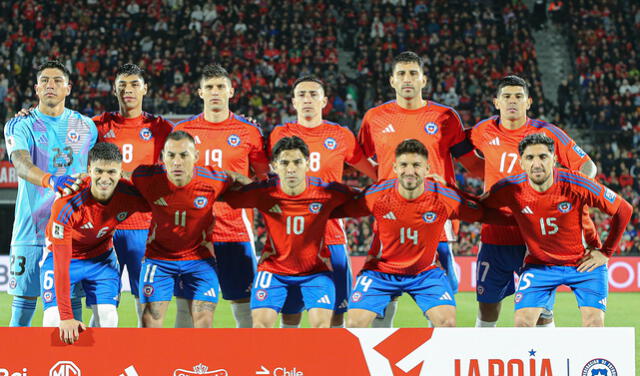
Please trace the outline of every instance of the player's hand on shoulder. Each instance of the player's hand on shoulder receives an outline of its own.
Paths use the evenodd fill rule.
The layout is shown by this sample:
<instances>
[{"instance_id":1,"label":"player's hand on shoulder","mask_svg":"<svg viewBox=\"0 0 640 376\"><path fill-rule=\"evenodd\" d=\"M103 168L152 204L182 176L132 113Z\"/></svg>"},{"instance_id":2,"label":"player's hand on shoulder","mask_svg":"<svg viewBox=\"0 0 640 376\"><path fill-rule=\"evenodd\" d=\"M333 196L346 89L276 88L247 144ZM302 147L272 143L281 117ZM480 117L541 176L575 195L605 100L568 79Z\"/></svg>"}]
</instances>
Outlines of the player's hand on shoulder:
<instances>
[{"instance_id":1,"label":"player's hand on shoulder","mask_svg":"<svg viewBox=\"0 0 640 376\"><path fill-rule=\"evenodd\" d=\"M595 269L600 266L608 264L609 257L599 250L595 249L591 249L593 250L588 250L584 257L579 261L577 269L578 272L589 272Z\"/></svg>"},{"instance_id":2,"label":"player's hand on shoulder","mask_svg":"<svg viewBox=\"0 0 640 376\"><path fill-rule=\"evenodd\" d=\"M447 185L447 183L443 177L441 175L433 173L431 173L426 175L426 178L431 179L445 186Z\"/></svg>"},{"instance_id":3,"label":"player's hand on shoulder","mask_svg":"<svg viewBox=\"0 0 640 376\"><path fill-rule=\"evenodd\" d=\"M60 338L64 343L71 344L79 340L79 334L87 329L84 323L80 321L73 319L69 320L60 320L59 330Z\"/></svg>"},{"instance_id":4,"label":"player's hand on shoulder","mask_svg":"<svg viewBox=\"0 0 640 376\"><path fill-rule=\"evenodd\" d=\"M246 176L242 174L236 172L230 171L225 171L225 173L231 177L236 185L241 185L243 186L249 184L253 182L253 180Z\"/></svg>"},{"instance_id":5,"label":"player's hand on shoulder","mask_svg":"<svg viewBox=\"0 0 640 376\"><path fill-rule=\"evenodd\" d=\"M30 107L32 108L24 108L18 111L14 116L14 118L16 117L27 116L31 115L31 114L35 109L35 107Z\"/></svg>"},{"instance_id":6,"label":"player's hand on shoulder","mask_svg":"<svg viewBox=\"0 0 640 376\"><path fill-rule=\"evenodd\" d=\"M78 191L82 183L82 179L87 175L85 174L74 174L72 175L51 176L49 183L49 187L62 196L66 196Z\"/></svg>"}]
</instances>

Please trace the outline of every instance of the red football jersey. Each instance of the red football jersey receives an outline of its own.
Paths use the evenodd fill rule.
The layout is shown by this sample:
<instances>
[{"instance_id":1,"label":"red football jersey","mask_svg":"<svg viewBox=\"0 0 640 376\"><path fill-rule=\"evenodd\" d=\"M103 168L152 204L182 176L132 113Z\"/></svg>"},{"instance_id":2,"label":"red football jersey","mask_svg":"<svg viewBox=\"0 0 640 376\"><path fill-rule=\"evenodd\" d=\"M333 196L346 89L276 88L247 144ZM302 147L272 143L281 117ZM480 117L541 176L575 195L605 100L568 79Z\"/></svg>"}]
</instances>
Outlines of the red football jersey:
<instances>
[{"instance_id":1,"label":"red football jersey","mask_svg":"<svg viewBox=\"0 0 640 376\"><path fill-rule=\"evenodd\" d=\"M141 116L129 119L123 117L119 112L108 112L92 117L98 130L98 142L108 142L116 144L121 150L123 157L123 170L130 173L138 166L144 164L154 164L159 162L160 154L168 134L173 130L173 124L161 117L143 112ZM118 226L118 229L148 229L151 217L151 213L137 213Z\"/></svg>"},{"instance_id":2,"label":"red football jersey","mask_svg":"<svg viewBox=\"0 0 640 376\"><path fill-rule=\"evenodd\" d=\"M410 200L405 198L399 193L397 178L380 182L367 188L358 199L347 203L336 210L341 214L355 217L371 213L375 218L377 225L374 231L374 239L363 269L403 275L416 275L426 270L436 268L436 257L439 240L437 236L430 236L442 232L448 218L456 218L471 222L480 220L483 216L483 211L478 202L464 197L460 190L444 187L438 183L425 179L425 192L417 198Z\"/></svg>"},{"instance_id":3,"label":"red football jersey","mask_svg":"<svg viewBox=\"0 0 640 376\"><path fill-rule=\"evenodd\" d=\"M527 135L535 133L544 133L555 141L555 151L559 164L571 170L578 171L583 164L590 160L589 156L563 131L548 122L534 119L528 119L525 125L515 130L509 130L502 126L497 115L480 122L468 131L469 138L474 147L483 153L485 162L484 179L484 190L488 191L496 182L505 177L523 172L518 161L519 157L518 144ZM525 243L516 226L500 226L484 224L482 230L482 241L487 244L504 245L520 245Z\"/></svg>"},{"instance_id":4,"label":"red football jersey","mask_svg":"<svg viewBox=\"0 0 640 376\"><path fill-rule=\"evenodd\" d=\"M361 148L352 132L347 128L335 123L324 120L321 125L313 128L308 128L297 123L287 123L275 127L270 135L268 151L270 155L273 146L281 139L285 137L298 136L308 145L310 153L309 160L309 170L308 175L320 178L326 182L341 182L345 162L352 165L358 163L364 156ZM327 226L325 241L327 245L345 244L346 240L344 226L341 219L331 219Z\"/></svg>"},{"instance_id":5,"label":"red football jersey","mask_svg":"<svg viewBox=\"0 0 640 376\"><path fill-rule=\"evenodd\" d=\"M56 292L61 319L69 319L73 318L70 300L70 291L69 268L71 258L78 259L88 259L96 257L113 248L112 235L116 228L126 219L135 213L149 211L148 205L135 187L129 182L125 180L120 180L110 201L105 204L96 201L91 194L90 185L91 178L87 176L78 192L68 196L57 199L53 205L49 222L46 229L46 250L54 252L54 276Z\"/></svg>"},{"instance_id":6,"label":"red football jersey","mask_svg":"<svg viewBox=\"0 0 640 376\"><path fill-rule=\"evenodd\" d=\"M289 196L281 190L279 179L276 178L248 185L239 191L229 191L222 197L233 207L256 208L263 214L268 233L258 270L263 270L282 275L306 275L330 270L330 252L324 240L325 229L332 210L354 196L356 192L339 183L325 183L320 179L313 177L307 177L307 186L305 191L297 196Z\"/></svg>"},{"instance_id":7,"label":"red football jersey","mask_svg":"<svg viewBox=\"0 0 640 376\"><path fill-rule=\"evenodd\" d=\"M585 253L585 247L583 243L582 207L586 205L597 208L610 215L615 214L623 199L612 191L581 174L557 167L554 171L554 184L545 192L541 193L534 190L530 184L526 173L511 176L501 180L492 187L488 196L482 201L485 206L494 208L506 206L510 208L517 223L528 250L525 262L535 264L575 266Z\"/></svg>"},{"instance_id":8,"label":"red football jersey","mask_svg":"<svg viewBox=\"0 0 640 376\"><path fill-rule=\"evenodd\" d=\"M428 101L426 106L413 110L402 109L394 100L368 110L363 119L359 134L359 141L362 146L366 157L375 159L378 164L378 179L392 179L396 177L393 171L393 165L396 146L406 139L416 139L423 143L428 150L431 172L438 174L444 178L448 185L456 186L454 167L452 157L459 157L472 151L472 147L465 137L462 121L455 110L432 101ZM449 222L445 227L441 241L455 241L455 234Z\"/></svg>"},{"instance_id":9,"label":"red football jersey","mask_svg":"<svg viewBox=\"0 0 640 376\"><path fill-rule=\"evenodd\" d=\"M176 186L168 180L164 165L142 165L135 169L131 179L151 207L152 217L145 257L164 260L185 260L204 259L214 256L212 238L214 219L212 206L217 198L228 186L233 181L226 173L214 170L210 167L195 167L193 178L191 182L185 186L181 187Z\"/></svg>"},{"instance_id":10,"label":"red football jersey","mask_svg":"<svg viewBox=\"0 0 640 376\"><path fill-rule=\"evenodd\" d=\"M196 147L200 155L197 166L210 166L219 170L228 170L250 176L250 168L259 165L268 165L268 161L264 151L264 144L261 130L255 125L240 116L230 113L230 117L225 121L218 123L205 121L203 113L176 124L174 130L186 131L194 137L196 142ZM216 219L213 236L216 242L253 242L253 211L243 209L233 210L226 203L218 202L213 206Z\"/></svg>"}]
</instances>

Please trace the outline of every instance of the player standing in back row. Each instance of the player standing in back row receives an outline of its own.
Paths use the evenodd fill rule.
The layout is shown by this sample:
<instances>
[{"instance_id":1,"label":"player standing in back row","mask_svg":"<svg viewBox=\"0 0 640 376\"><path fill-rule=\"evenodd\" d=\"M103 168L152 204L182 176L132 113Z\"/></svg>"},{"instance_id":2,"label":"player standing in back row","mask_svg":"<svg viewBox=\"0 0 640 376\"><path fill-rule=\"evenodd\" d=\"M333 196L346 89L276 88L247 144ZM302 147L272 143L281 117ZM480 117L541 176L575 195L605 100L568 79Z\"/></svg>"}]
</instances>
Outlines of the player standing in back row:
<instances>
[{"instance_id":1,"label":"player standing in back row","mask_svg":"<svg viewBox=\"0 0 640 376\"><path fill-rule=\"evenodd\" d=\"M423 60L417 54L408 51L400 54L394 58L389 82L396 94L396 99L369 110L365 114L359 133L359 141L363 148L366 157L374 159L378 165L378 179L394 179L393 166L395 149L404 139L416 139L425 145L428 151L432 173L442 176L448 185L456 186L454 171L453 158L456 158L466 165L470 162L475 162L472 147L465 137L462 121L454 109L422 98L422 90L427 86L427 78L423 70ZM453 256L450 243L455 240L456 234L452 221L447 221L438 249L438 257L447 274L452 290L456 293L458 284L454 268ZM397 302L393 302L387 307L384 322L374 321L374 326L387 327L391 326Z\"/></svg>"},{"instance_id":2,"label":"player standing in back row","mask_svg":"<svg viewBox=\"0 0 640 376\"><path fill-rule=\"evenodd\" d=\"M197 161L197 166L209 166L219 170L234 171L249 177L251 172L257 175L267 174L268 170L268 161L264 151L263 137L260 128L229 110L229 100L233 97L234 89L228 72L220 65L209 65L204 68L200 79L198 93L204 103L204 112L177 124L174 131L186 131L194 137L201 158ZM232 301L231 307L238 327L252 327L251 314L249 305L251 285L255 276L256 264L253 229L253 211L245 209L231 209L226 203L218 202L214 204L215 224L213 237L215 244L218 271L223 298Z\"/></svg>"},{"instance_id":3,"label":"player standing in back row","mask_svg":"<svg viewBox=\"0 0 640 376\"><path fill-rule=\"evenodd\" d=\"M144 112L142 108L143 99L147 92L148 88L143 76L144 72L141 68L134 64L125 64L117 69L114 85L114 92L119 104L119 112L107 112L93 118L98 130L98 141L116 144L122 152L123 156L122 167L126 177L140 164L158 164L161 151L167 136L173 130L173 125L161 117ZM136 301L136 312L138 316L138 326L141 326L142 309L139 303L138 288L141 261L144 256L151 214L147 213L135 213L120 224L114 234L114 245L118 258L121 275L126 264L129 277L129 284Z\"/></svg>"},{"instance_id":4,"label":"player standing in back row","mask_svg":"<svg viewBox=\"0 0 640 376\"><path fill-rule=\"evenodd\" d=\"M484 190L488 191L499 180L507 176L523 172L518 161L518 145L523 138L530 134L542 132L556 142L555 154L559 163L570 170L579 171L591 178L595 177L596 167L587 154L565 133L555 126L542 120L532 119L526 116L532 102L526 81L517 76L507 76L498 82L494 104L501 114L484 120L474 126L468 133L469 140L481 154L484 160ZM479 309L476 327L496 327L502 300L513 293L515 288L513 274L519 274L527 248L517 226L502 226L485 223L482 227L482 243L478 257L478 266L476 290ZM553 316L550 310L545 310L539 322L539 326L553 326ZM591 223L587 216L587 224Z\"/></svg>"},{"instance_id":5,"label":"player standing in back row","mask_svg":"<svg viewBox=\"0 0 640 376\"><path fill-rule=\"evenodd\" d=\"M269 145L274 145L281 139L285 137L297 136L307 144L310 153L309 162L309 176L319 177L326 182L342 182L344 164L348 163L375 181L377 180L375 169L364 155L360 146L349 128L322 119L322 112L327 103L323 81L311 76L304 76L295 81L292 90L292 102L297 114L297 122L279 125L274 128L269 138ZM343 316L347 309L347 303L353 283L348 250L346 242L344 225L341 219L333 219L328 222L325 239L330 251L336 295L334 314L332 318L332 327L344 326ZM298 327L303 306L302 297L296 290L288 296L283 308L282 327Z\"/></svg>"},{"instance_id":6,"label":"player standing in back row","mask_svg":"<svg viewBox=\"0 0 640 376\"><path fill-rule=\"evenodd\" d=\"M65 108L65 100L71 91L69 73L61 63L56 61L48 61L37 69L35 91L39 101L38 106L27 116L19 116L9 121L4 128L7 151L19 177L18 192L11 246L9 294L14 295L10 326L30 326L35 308L37 296L40 296L40 262L45 244L45 230L51 211L56 192L72 186L77 180L68 175L86 172L88 151L96 142L97 130L92 120L72 110ZM73 295L72 303L75 316L81 320L82 308L81 300Z\"/></svg>"}]
</instances>

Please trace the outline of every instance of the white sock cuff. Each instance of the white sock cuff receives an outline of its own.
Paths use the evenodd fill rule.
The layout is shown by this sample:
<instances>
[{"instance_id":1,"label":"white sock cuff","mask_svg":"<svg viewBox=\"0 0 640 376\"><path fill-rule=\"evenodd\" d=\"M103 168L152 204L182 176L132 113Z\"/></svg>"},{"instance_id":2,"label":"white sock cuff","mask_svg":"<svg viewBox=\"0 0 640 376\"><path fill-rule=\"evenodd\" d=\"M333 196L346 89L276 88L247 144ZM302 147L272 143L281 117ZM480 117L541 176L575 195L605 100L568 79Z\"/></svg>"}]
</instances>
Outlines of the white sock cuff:
<instances>
[{"instance_id":1,"label":"white sock cuff","mask_svg":"<svg viewBox=\"0 0 640 376\"><path fill-rule=\"evenodd\" d=\"M232 312L234 316L236 323L236 328L252 328L253 324L252 325L252 320L250 304L249 302L244 302L242 303L232 303L231 306Z\"/></svg>"},{"instance_id":2,"label":"white sock cuff","mask_svg":"<svg viewBox=\"0 0 640 376\"><path fill-rule=\"evenodd\" d=\"M475 327L486 327L495 328L497 325L497 321L492 321L494 322L480 320L480 318L477 318L476 321Z\"/></svg>"}]
</instances>

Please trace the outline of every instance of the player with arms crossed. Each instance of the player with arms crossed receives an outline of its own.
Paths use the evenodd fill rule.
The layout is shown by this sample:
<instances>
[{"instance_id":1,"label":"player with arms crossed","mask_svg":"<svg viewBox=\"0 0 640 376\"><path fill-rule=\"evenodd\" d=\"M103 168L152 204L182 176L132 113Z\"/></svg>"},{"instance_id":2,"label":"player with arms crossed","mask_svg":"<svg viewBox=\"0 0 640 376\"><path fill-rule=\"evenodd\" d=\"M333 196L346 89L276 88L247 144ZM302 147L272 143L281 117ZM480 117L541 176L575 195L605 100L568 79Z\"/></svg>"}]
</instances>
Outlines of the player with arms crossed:
<instances>
[{"instance_id":1,"label":"player with arms crossed","mask_svg":"<svg viewBox=\"0 0 640 376\"><path fill-rule=\"evenodd\" d=\"M454 167L452 157L457 158L466 166L470 167L469 163L478 163L472 152L472 147L466 139L461 119L455 110L432 101L423 99L422 90L427 86L427 79L423 69L423 59L414 53L407 51L400 54L394 58L389 82L396 94L397 99L368 110L363 119L359 134L359 141L363 148L366 157L375 159L378 164L378 179L394 179L393 165L395 148L405 139L416 139L425 145L429 153L432 172L443 177L448 185L455 186ZM450 242L455 241L455 233L453 223L447 220L438 248L438 257L447 274L453 291L457 292L458 281L455 272ZM387 309L383 321L376 320L372 326L391 327L397 302L395 300Z\"/></svg>"},{"instance_id":2,"label":"player with arms crossed","mask_svg":"<svg viewBox=\"0 0 640 376\"><path fill-rule=\"evenodd\" d=\"M80 181L69 176L86 171L88 150L95 144L97 135L96 128L92 120L72 110L65 108L65 99L70 93L69 73L63 65L56 61L48 61L40 66L36 73L37 82L34 88L39 100L38 105L28 116L18 116L8 122L4 129L7 151L19 177L14 226L11 244L9 294L14 295L10 326L30 326L35 308L37 296L40 296L40 262L45 244L45 231L56 192L78 188ZM81 319L82 305L80 298L74 296L72 303L75 316Z\"/></svg>"},{"instance_id":3,"label":"player with arms crossed","mask_svg":"<svg viewBox=\"0 0 640 376\"><path fill-rule=\"evenodd\" d=\"M475 200L464 198L463 193L456 189L450 189L428 178L429 174L428 151L422 143L414 139L404 141L397 146L395 153L394 172L398 178L382 181L367 188L358 198L336 209L333 215L359 216L373 214L377 223L373 243L362 271L357 279L355 289L349 301L348 327L369 327L375 318L383 313L385 308L392 298L406 292L412 296L422 311L436 327L455 326L455 303L453 291L443 270L436 265L436 250L439 239L428 234L440 234L448 218L457 218L473 222L483 219L483 210Z\"/></svg>"},{"instance_id":4,"label":"player with arms crossed","mask_svg":"<svg viewBox=\"0 0 640 376\"><path fill-rule=\"evenodd\" d=\"M199 83L198 93L204 104L204 112L177 124L174 129L189 132L196 141L196 147L202 157L196 162L198 166L210 166L217 169L233 171L249 177L251 171L257 175L267 174L268 170L268 161L264 151L263 137L260 128L229 110L229 100L233 97L234 89L228 72L220 65L207 65L203 70ZM214 213L216 218L213 236L215 243L218 270L223 298L232 301L231 308L238 327L251 327L251 314L249 305L251 285L256 271L256 257L253 230L253 212L245 209L233 210L221 201L214 204Z\"/></svg>"},{"instance_id":5,"label":"player with arms crossed","mask_svg":"<svg viewBox=\"0 0 640 376\"><path fill-rule=\"evenodd\" d=\"M469 138L474 147L481 153L484 160L484 186L486 192L499 180L507 176L523 172L518 162L518 144L526 135L542 132L555 141L555 153L560 164L570 170L579 171L591 179L596 175L596 167L587 154L564 132L555 126L542 120L532 119L526 115L533 101L529 94L527 81L514 75L505 77L498 82L494 104L501 114L481 121L468 131ZM476 289L479 311L475 327L496 327L502 301L505 297L513 294L515 289L513 274L520 272L526 251L526 247L517 226L502 226L484 223L481 236L482 243L478 257L478 268ZM553 326L553 317L550 310L545 310L538 324L540 326ZM593 226L587 212L585 219L585 225ZM599 247L597 236L594 244ZM549 305L553 305L553 297Z\"/></svg>"},{"instance_id":6,"label":"player with arms crossed","mask_svg":"<svg viewBox=\"0 0 640 376\"><path fill-rule=\"evenodd\" d=\"M118 263L113 247L112 235L118 225L136 212L149 210L146 202L130 182L121 179L122 167L122 156L117 146L109 143L99 143L89 151L89 177L85 178L78 192L56 200L53 205L49 222L46 232L48 253L42 265L42 296L44 304L43 326L60 326L60 339L67 343L78 341L79 333L86 328L81 321L74 319L71 307L70 294L71 286L81 283L86 293L86 303L93 311L94 327L117 327L118 323L117 307L120 291L120 279Z\"/></svg>"},{"instance_id":7,"label":"player with arms crossed","mask_svg":"<svg viewBox=\"0 0 640 376\"><path fill-rule=\"evenodd\" d=\"M266 181L250 184L235 192L228 192L222 197L233 207L257 208L264 217L268 233L268 238L264 247L252 291L251 304L254 328L273 327L291 289L300 289L305 307L308 311L310 326L318 328L329 328L335 304L335 289L332 278L329 249L324 242L325 231L332 209L352 198L355 193L346 186L336 182L324 183L321 179L305 175L309 169L309 149L301 138L294 136L281 138L274 146L272 152L272 168L279 177Z\"/></svg>"},{"instance_id":8,"label":"player with arms crossed","mask_svg":"<svg viewBox=\"0 0 640 376\"><path fill-rule=\"evenodd\" d=\"M321 178L324 182L342 181L344 164L348 163L358 170L376 181L376 170L364 155L352 132L346 127L322 119L322 111L327 103L323 82L312 76L305 76L296 80L292 89L292 102L297 114L297 122L277 125L269 136L269 145L275 145L281 138L295 136L300 137L308 146L310 151L309 166L309 176ZM345 234L344 225L340 219L329 220L326 232L325 243L329 247L336 291L335 308L331 327L344 327L343 316L347 309L347 303L352 287L352 276ZM301 296L294 290L288 296L282 311L282 327L298 327L303 308Z\"/></svg>"},{"instance_id":9,"label":"player with arms crossed","mask_svg":"<svg viewBox=\"0 0 640 376\"><path fill-rule=\"evenodd\" d=\"M145 72L135 64L125 64L117 69L114 85L114 92L119 104L119 112L107 112L93 118L98 130L98 141L115 143L122 151L123 155L122 167L124 175L129 176L134 169L141 164L153 164L158 163L161 151L167 136L173 130L173 124L159 116L149 114L142 110L143 99L147 92L148 88L143 76ZM114 244L120 267L121 275L125 265L128 272L131 291L136 301L136 310L138 317L138 326L141 326L141 308L138 295L138 285L141 261L144 255L151 213L135 213L120 224L114 235Z\"/></svg>"},{"instance_id":10,"label":"player with arms crossed","mask_svg":"<svg viewBox=\"0 0 640 376\"><path fill-rule=\"evenodd\" d=\"M558 286L567 285L575 292L582 317L583 326L603 326L608 292L608 280L607 261L616 249L632 213L631 205L612 191L579 173L555 167L554 140L542 133L527 135L519 144L520 164L524 172L501 180L493 186L482 202L487 207L497 208L505 206L511 209L525 242L528 251L515 296L515 316L514 321L516 326L534 326L543 309ZM608 237L601 249L586 249L583 240L583 209L584 205L597 208L613 216Z\"/></svg>"},{"instance_id":11,"label":"player with arms crossed","mask_svg":"<svg viewBox=\"0 0 640 376\"><path fill-rule=\"evenodd\" d=\"M143 305L143 327L162 327L165 313L174 293L187 302L195 328L211 328L213 315L218 299L218 284L212 240L213 223L212 206L216 199L232 182L242 178L239 174L217 171L210 167L195 167L199 155L192 136L182 131L175 131L168 135L162 153L162 165L142 165L135 169L131 179L151 208L152 214L149 238L140 276L140 300ZM176 289L176 283L181 287Z\"/></svg>"}]
</instances>

